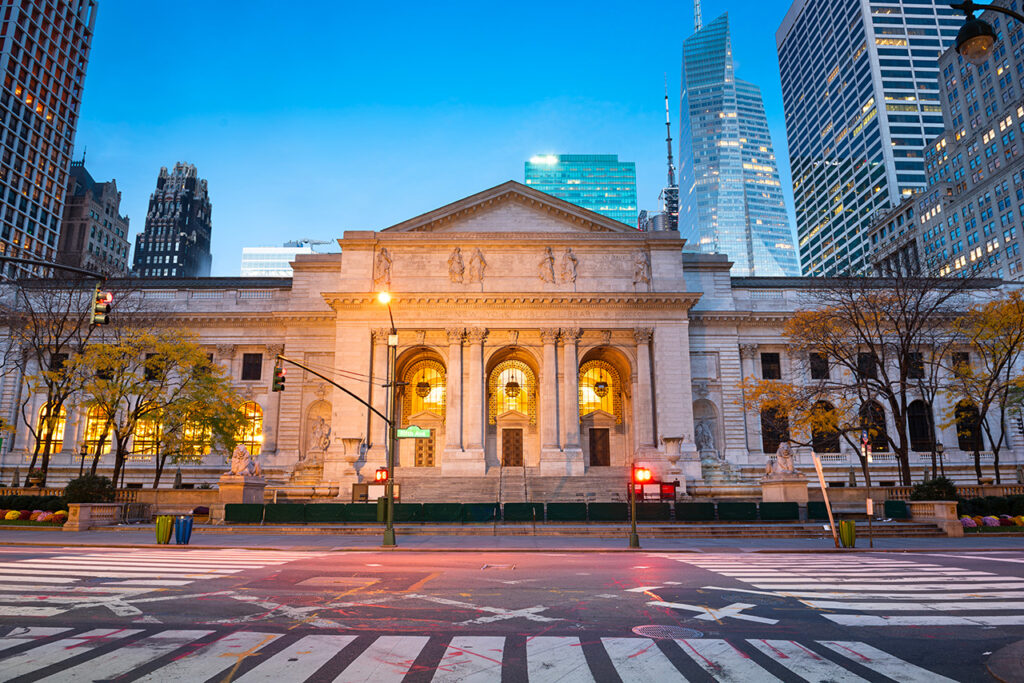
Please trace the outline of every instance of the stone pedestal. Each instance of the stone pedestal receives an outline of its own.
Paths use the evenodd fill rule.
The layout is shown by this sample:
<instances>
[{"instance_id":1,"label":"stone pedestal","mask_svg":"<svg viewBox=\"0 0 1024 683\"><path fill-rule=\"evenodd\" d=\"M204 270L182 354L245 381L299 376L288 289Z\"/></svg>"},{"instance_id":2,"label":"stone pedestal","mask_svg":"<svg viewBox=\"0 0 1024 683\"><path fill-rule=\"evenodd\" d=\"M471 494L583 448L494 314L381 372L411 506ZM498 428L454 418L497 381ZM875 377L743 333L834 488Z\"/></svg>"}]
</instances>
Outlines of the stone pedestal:
<instances>
[{"instance_id":1,"label":"stone pedestal","mask_svg":"<svg viewBox=\"0 0 1024 683\"><path fill-rule=\"evenodd\" d=\"M761 480L762 496L762 502L795 502L806 507L808 500L808 484L805 476L800 473L784 474L777 474L765 477Z\"/></svg>"},{"instance_id":2,"label":"stone pedestal","mask_svg":"<svg viewBox=\"0 0 1024 683\"><path fill-rule=\"evenodd\" d=\"M243 475L223 474L219 480L219 500L220 504L239 503L251 503L262 504L264 500L264 492L267 484L265 478Z\"/></svg>"}]
</instances>

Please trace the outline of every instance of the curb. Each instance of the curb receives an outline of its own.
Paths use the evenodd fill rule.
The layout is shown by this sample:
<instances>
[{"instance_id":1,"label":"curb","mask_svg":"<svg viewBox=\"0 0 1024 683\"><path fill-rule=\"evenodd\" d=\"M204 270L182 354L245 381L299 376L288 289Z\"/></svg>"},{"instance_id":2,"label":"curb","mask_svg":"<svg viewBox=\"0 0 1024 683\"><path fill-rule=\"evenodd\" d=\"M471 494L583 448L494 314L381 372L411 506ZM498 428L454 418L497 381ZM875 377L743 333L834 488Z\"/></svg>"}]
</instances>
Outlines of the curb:
<instances>
[{"instance_id":1,"label":"curb","mask_svg":"<svg viewBox=\"0 0 1024 683\"><path fill-rule=\"evenodd\" d=\"M990 655L985 664L987 670L994 678L1002 683L1009 683L1024 680L1024 639L1003 647Z\"/></svg>"}]
</instances>

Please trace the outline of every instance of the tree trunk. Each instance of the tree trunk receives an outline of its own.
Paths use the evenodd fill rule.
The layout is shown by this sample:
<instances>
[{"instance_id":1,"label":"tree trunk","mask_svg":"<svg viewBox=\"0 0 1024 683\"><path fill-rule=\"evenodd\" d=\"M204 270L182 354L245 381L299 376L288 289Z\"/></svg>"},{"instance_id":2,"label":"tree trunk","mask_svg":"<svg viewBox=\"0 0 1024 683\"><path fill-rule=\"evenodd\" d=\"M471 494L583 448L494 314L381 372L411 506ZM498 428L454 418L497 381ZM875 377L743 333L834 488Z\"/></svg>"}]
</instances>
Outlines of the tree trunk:
<instances>
[{"instance_id":1,"label":"tree trunk","mask_svg":"<svg viewBox=\"0 0 1024 683\"><path fill-rule=\"evenodd\" d=\"M156 470L152 488L157 489L165 467L167 455L166 453L161 453L158 442L157 447L157 453L155 457L155 462Z\"/></svg>"},{"instance_id":2,"label":"tree trunk","mask_svg":"<svg viewBox=\"0 0 1024 683\"><path fill-rule=\"evenodd\" d=\"M870 488L872 486L870 473L868 463L866 457L858 454L858 458L860 462L862 470L865 480L865 485Z\"/></svg>"},{"instance_id":3,"label":"tree trunk","mask_svg":"<svg viewBox=\"0 0 1024 683\"><path fill-rule=\"evenodd\" d=\"M901 448L897 453L897 458L899 466L900 472L901 485L906 486L911 485L911 475L909 463L909 451L905 448Z\"/></svg>"},{"instance_id":4,"label":"tree trunk","mask_svg":"<svg viewBox=\"0 0 1024 683\"><path fill-rule=\"evenodd\" d=\"M981 480L983 476L981 465L980 456L980 452L976 447L973 452L974 462L976 475L979 485L981 484Z\"/></svg>"}]
</instances>

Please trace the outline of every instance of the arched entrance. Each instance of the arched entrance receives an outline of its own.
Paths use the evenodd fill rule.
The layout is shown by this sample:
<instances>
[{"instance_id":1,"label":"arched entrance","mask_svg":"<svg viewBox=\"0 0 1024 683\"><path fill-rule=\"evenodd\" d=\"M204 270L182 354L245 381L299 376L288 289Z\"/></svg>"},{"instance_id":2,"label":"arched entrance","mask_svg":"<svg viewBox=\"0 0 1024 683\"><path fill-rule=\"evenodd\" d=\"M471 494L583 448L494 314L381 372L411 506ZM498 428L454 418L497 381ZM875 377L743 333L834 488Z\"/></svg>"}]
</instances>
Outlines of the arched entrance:
<instances>
[{"instance_id":1,"label":"arched entrance","mask_svg":"<svg viewBox=\"0 0 1024 683\"><path fill-rule=\"evenodd\" d=\"M444 443L447 377L445 365L433 354L421 349L400 365L401 370L399 374L404 384L399 387L397 424L403 429L415 425L430 432L429 437L399 440L398 452L400 465L418 467L433 467L439 464L439 445Z\"/></svg>"},{"instance_id":2,"label":"arched entrance","mask_svg":"<svg viewBox=\"0 0 1024 683\"><path fill-rule=\"evenodd\" d=\"M584 460L590 467L622 466L628 463L628 421L627 416L630 363L621 353L610 347L601 346L588 350L582 357L579 371L578 394L578 405L580 424L580 439Z\"/></svg>"},{"instance_id":3,"label":"arched entrance","mask_svg":"<svg viewBox=\"0 0 1024 683\"><path fill-rule=\"evenodd\" d=\"M537 426L537 374L531 358L520 349L508 348L494 354L487 384L488 419L487 424L487 448L488 460L504 467L538 466L539 462L539 438Z\"/></svg>"}]
</instances>

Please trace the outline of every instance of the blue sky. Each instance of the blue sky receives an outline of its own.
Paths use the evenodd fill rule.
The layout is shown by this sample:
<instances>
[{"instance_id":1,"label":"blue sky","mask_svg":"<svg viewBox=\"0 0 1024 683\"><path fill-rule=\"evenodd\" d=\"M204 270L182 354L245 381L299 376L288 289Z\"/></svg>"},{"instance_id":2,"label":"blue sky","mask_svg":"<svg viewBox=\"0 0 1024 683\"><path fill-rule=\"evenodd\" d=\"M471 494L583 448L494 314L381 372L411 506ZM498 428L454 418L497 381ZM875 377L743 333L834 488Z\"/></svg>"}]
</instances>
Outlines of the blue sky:
<instances>
[{"instance_id":1,"label":"blue sky","mask_svg":"<svg viewBox=\"0 0 1024 683\"><path fill-rule=\"evenodd\" d=\"M213 275L238 275L241 246L268 246L299 238L333 239L346 229L380 229L510 179L522 181L524 161L535 153L613 153L637 163L640 208L654 209L665 178L663 80L667 72L676 137L681 41L693 31L692 2L631 2L408 3L300 2L140 2L136 0L101 0L76 141L76 159L86 150L87 169L99 180L116 179L134 234L143 228L147 203L160 167L188 160L209 182L213 211ZM789 0L747 2L707 0L703 12L706 22L729 10L738 77L761 86L788 202L791 194L774 33L790 4Z\"/></svg>"}]
</instances>

